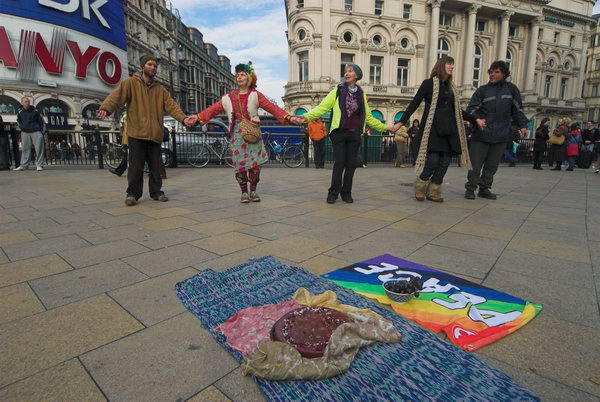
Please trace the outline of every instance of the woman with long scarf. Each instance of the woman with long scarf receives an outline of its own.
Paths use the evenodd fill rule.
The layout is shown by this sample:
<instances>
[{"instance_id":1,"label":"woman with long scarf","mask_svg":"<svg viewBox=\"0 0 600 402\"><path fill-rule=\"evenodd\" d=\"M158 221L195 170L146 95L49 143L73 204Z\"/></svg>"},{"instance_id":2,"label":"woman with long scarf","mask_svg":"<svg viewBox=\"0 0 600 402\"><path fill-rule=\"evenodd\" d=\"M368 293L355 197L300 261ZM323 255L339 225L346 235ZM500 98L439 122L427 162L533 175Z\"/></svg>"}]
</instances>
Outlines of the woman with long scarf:
<instances>
[{"instance_id":1,"label":"woman with long scarf","mask_svg":"<svg viewBox=\"0 0 600 402\"><path fill-rule=\"evenodd\" d=\"M236 179L241 189L241 203L259 202L260 198L256 191L260 177L261 165L269 161L269 154L261 137L255 144L245 141L241 126L242 120L247 119L256 124L260 123L258 115L258 108L262 108L283 124L295 119L286 112L272 103L261 93L256 90L257 77L251 63L248 64L239 64L235 67L236 81L239 89L231 91L216 103L194 116L190 117L189 123L194 124L197 120L203 125L216 115L226 112L230 125L232 158ZM250 189L248 194L248 182Z\"/></svg>"},{"instance_id":2,"label":"woman with long scarf","mask_svg":"<svg viewBox=\"0 0 600 402\"><path fill-rule=\"evenodd\" d=\"M318 106L300 117L301 121L314 121L333 108L330 132L330 137L332 144L335 160L333 169L331 185L328 191L327 203L334 204L340 194L343 201L350 203L354 202L351 193L354 173L357 166L357 157L361 136L365 132L366 124L378 131L395 131L400 127L397 125L388 127L372 116L366 95L357 82L363 75L362 71L357 64L346 64L344 75L344 83L337 86L328 94Z\"/></svg>"},{"instance_id":3,"label":"woman with long scarf","mask_svg":"<svg viewBox=\"0 0 600 402\"><path fill-rule=\"evenodd\" d=\"M486 120L478 119L466 112L461 110L458 91L452 79L452 75L454 68L454 58L445 55L437 61L433 68L430 78L423 81L415 96L398 122L404 126L424 99L425 106L420 129L418 136L420 144L415 165L415 172L419 175L415 183L415 198L420 201L429 200L437 202L443 202L442 191L442 183L453 155L460 155L460 167L470 169L470 162L463 120L476 124L483 130Z\"/></svg>"}]
</instances>

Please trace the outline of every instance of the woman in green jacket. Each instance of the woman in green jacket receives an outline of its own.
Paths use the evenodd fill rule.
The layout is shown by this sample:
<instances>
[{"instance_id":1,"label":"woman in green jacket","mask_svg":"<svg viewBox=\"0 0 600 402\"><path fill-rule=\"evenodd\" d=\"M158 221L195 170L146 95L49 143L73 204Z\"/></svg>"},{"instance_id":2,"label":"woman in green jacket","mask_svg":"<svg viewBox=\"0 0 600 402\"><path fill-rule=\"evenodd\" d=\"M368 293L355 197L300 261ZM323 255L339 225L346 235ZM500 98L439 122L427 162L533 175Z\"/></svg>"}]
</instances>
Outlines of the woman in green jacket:
<instances>
[{"instance_id":1,"label":"woman in green jacket","mask_svg":"<svg viewBox=\"0 0 600 402\"><path fill-rule=\"evenodd\" d=\"M335 160L333 170L331 185L328 192L327 202L333 205L340 194L343 201L350 203L354 201L351 194L353 178L356 167L356 162L361 136L367 125L378 131L395 131L400 125L388 127L372 116L367 100L366 95L357 83L363 76L362 71L357 64L346 64L344 76L345 81L332 90L319 105L302 116L296 118L299 122L315 120L333 108L330 136L332 143Z\"/></svg>"}]
</instances>

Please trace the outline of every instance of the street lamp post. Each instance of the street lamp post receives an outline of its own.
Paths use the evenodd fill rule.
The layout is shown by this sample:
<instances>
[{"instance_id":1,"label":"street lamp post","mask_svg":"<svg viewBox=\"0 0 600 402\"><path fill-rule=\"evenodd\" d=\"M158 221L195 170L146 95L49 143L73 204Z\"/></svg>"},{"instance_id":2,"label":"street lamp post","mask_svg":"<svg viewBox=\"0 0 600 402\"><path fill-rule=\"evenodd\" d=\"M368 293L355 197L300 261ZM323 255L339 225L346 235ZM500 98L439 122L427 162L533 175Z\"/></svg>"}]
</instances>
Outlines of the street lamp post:
<instances>
[{"instance_id":1,"label":"street lamp post","mask_svg":"<svg viewBox=\"0 0 600 402\"><path fill-rule=\"evenodd\" d=\"M169 60L169 75L170 93L171 97L174 97L173 90L173 69L171 63L171 51L173 50L174 46L173 42L171 40L167 39L165 42L165 47L167 51Z\"/></svg>"}]
</instances>

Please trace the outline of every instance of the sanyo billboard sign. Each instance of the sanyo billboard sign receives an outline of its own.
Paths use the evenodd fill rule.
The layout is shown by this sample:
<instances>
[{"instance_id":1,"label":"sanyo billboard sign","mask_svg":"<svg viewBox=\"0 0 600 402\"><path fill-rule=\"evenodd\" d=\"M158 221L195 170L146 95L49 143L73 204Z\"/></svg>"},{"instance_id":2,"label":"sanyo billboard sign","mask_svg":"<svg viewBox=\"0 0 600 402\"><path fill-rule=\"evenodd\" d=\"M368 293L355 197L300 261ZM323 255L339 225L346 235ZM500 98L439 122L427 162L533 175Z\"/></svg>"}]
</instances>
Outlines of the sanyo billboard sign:
<instances>
[{"instance_id":1,"label":"sanyo billboard sign","mask_svg":"<svg viewBox=\"0 0 600 402\"><path fill-rule=\"evenodd\" d=\"M40 85L79 88L108 92L123 78L127 70L127 60L123 0L1 0L0 5L0 80L9 81L36 82Z\"/></svg>"}]
</instances>

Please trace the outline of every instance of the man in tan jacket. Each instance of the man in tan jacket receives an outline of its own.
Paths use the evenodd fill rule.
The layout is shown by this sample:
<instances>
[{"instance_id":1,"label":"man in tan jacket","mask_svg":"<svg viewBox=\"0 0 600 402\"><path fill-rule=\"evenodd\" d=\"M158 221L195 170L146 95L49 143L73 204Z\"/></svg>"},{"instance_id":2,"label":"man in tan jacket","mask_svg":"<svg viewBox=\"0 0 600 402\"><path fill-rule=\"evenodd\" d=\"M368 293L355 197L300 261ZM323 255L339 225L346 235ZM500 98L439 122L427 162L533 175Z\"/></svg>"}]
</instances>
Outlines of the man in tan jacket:
<instances>
[{"instance_id":1,"label":"man in tan jacket","mask_svg":"<svg viewBox=\"0 0 600 402\"><path fill-rule=\"evenodd\" d=\"M161 164L161 154L160 149L164 134L163 117L166 113L183 124L186 117L184 113L171 97L168 91L154 80L158 66L158 61L154 56L146 55L140 58L142 72L126 79L120 83L119 87L106 98L98 110L98 118L104 119L120 107L127 106L127 130L129 153L128 187L125 204L129 206L136 205L143 192L143 178L144 166L147 162L150 170L149 179L149 192L152 199L159 201L168 201L167 196L161 191L162 181L160 176Z\"/></svg>"}]
</instances>

